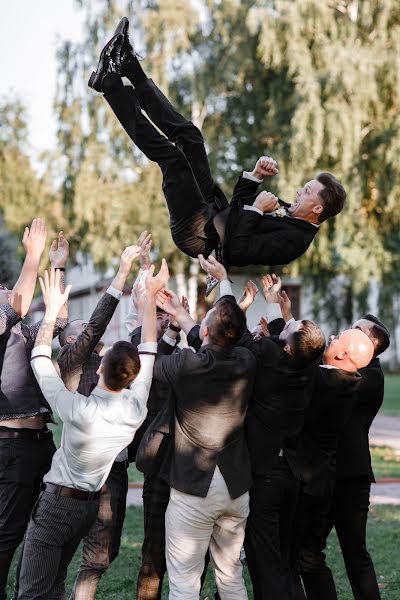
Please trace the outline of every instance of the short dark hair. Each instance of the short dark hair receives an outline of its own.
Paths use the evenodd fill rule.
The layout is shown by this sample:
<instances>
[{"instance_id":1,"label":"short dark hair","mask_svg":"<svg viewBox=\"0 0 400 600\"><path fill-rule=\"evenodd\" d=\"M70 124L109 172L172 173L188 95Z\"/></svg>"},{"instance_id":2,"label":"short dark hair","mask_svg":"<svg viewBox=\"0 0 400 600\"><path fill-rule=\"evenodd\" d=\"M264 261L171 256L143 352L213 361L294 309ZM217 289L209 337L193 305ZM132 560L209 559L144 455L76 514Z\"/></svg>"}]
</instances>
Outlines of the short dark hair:
<instances>
[{"instance_id":1,"label":"short dark hair","mask_svg":"<svg viewBox=\"0 0 400 600\"><path fill-rule=\"evenodd\" d=\"M229 349L234 347L244 333L246 328L246 318L244 313L240 307L235 303L229 300L222 299L216 303L213 313L210 316L207 325L209 332L209 338L211 342L221 347Z\"/></svg>"},{"instance_id":2,"label":"short dark hair","mask_svg":"<svg viewBox=\"0 0 400 600\"><path fill-rule=\"evenodd\" d=\"M319 193L319 195L323 202L323 209L319 216L319 222L321 223L326 220L339 214L343 209L346 198L346 191L340 182L329 172L323 172L317 175L316 180L320 182L324 187Z\"/></svg>"},{"instance_id":3,"label":"short dark hair","mask_svg":"<svg viewBox=\"0 0 400 600\"><path fill-rule=\"evenodd\" d=\"M102 360L104 382L108 389L115 391L119 391L129 386L140 370L140 362L137 348L127 341L120 341L115 343L105 354Z\"/></svg>"},{"instance_id":4,"label":"short dark hair","mask_svg":"<svg viewBox=\"0 0 400 600\"><path fill-rule=\"evenodd\" d=\"M322 355L326 346L326 342L324 334L319 326L312 321L308 320L301 320L302 327L291 336L290 344L292 351L292 358L301 365L318 360Z\"/></svg>"},{"instance_id":5,"label":"short dark hair","mask_svg":"<svg viewBox=\"0 0 400 600\"><path fill-rule=\"evenodd\" d=\"M390 333L387 327L375 316L369 313L360 318L371 321L374 324L371 328L371 336L377 339L378 343L375 349L375 356L377 356L385 351L389 347L390 343Z\"/></svg>"},{"instance_id":6,"label":"short dark hair","mask_svg":"<svg viewBox=\"0 0 400 600\"><path fill-rule=\"evenodd\" d=\"M67 338L69 335L68 331L69 332L71 328L70 326L76 321L78 321L78 319L77 319L70 321L63 330L59 333L58 337L61 348L62 347L67 343Z\"/></svg>"}]
</instances>

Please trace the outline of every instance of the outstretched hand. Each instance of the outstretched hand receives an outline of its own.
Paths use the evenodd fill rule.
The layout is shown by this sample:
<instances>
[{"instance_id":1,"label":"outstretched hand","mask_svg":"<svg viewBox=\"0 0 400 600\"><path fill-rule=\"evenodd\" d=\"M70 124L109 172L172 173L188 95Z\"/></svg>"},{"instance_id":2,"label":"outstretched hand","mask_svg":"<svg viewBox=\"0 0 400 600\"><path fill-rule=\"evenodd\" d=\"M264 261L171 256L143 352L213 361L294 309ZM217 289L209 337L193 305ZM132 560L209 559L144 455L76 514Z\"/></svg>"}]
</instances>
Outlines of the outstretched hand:
<instances>
[{"instance_id":1,"label":"outstretched hand","mask_svg":"<svg viewBox=\"0 0 400 600\"><path fill-rule=\"evenodd\" d=\"M157 306L165 311L169 315L174 318L182 307L178 297L172 290L166 289L161 289L157 294L156 298L156 302Z\"/></svg>"},{"instance_id":2,"label":"outstretched hand","mask_svg":"<svg viewBox=\"0 0 400 600\"><path fill-rule=\"evenodd\" d=\"M54 268L64 268L67 262L69 254L69 242L65 237L63 231L60 231L57 240L53 240L52 244L50 248L49 257L51 264Z\"/></svg>"},{"instance_id":3,"label":"outstretched hand","mask_svg":"<svg viewBox=\"0 0 400 600\"><path fill-rule=\"evenodd\" d=\"M261 280L264 296L267 303L278 303L279 301L278 294L281 290L281 286L282 286L280 277L279 277L274 274L266 274Z\"/></svg>"},{"instance_id":4,"label":"outstretched hand","mask_svg":"<svg viewBox=\"0 0 400 600\"><path fill-rule=\"evenodd\" d=\"M201 253L198 257L200 265L205 271L216 279L220 281L228 278L226 269L221 263L217 261L215 257L211 255L206 259L204 257Z\"/></svg>"},{"instance_id":5,"label":"outstretched hand","mask_svg":"<svg viewBox=\"0 0 400 600\"><path fill-rule=\"evenodd\" d=\"M43 298L46 308L46 317L55 320L62 306L66 303L71 289L71 284L66 287L65 291L61 291L60 285L61 273L58 269L51 268L50 272L46 270L44 274L44 278L39 278L39 281L43 296Z\"/></svg>"},{"instance_id":6,"label":"outstretched hand","mask_svg":"<svg viewBox=\"0 0 400 600\"><path fill-rule=\"evenodd\" d=\"M245 287L242 295L238 301L238 304L245 313L253 303L258 293L258 289L256 285L249 279Z\"/></svg>"},{"instance_id":7,"label":"outstretched hand","mask_svg":"<svg viewBox=\"0 0 400 600\"><path fill-rule=\"evenodd\" d=\"M156 297L157 293L165 287L169 279L169 272L167 262L163 257L161 267L157 275L154 275L154 271L155 269L154 265L151 265L146 280L146 290L147 298L151 297L154 298Z\"/></svg>"},{"instance_id":8,"label":"outstretched hand","mask_svg":"<svg viewBox=\"0 0 400 600\"><path fill-rule=\"evenodd\" d=\"M121 257L120 262L119 272L124 275L128 276L131 270L132 264L135 259L140 255L140 247L137 245L131 245L126 248L123 252Z\"/></svg>"},{"instance_id":9,"label":"outstretched hand","mask_svg":"<svg viewBox=\"0 0 400 600\"><path fill-rule=\"evenodd\" d=\"M152 234L144 230L140 235L138 241L138 245L140 248L140 267L144 270L149 269L151 264L150 252L152 244Z\"/></svg>"},{"instance_id":10,"label":"outstretched hand","mask_svg":"<svg viewBox=\"0 0 400 600\"><path fill-rule=\"evenodd\" d=\"M28 255L39 261L44 250L47 237L47 230L44 220L37 218L32 221L31 227L25 227L25 228L22 240L23 245Z\"/></svg>"},{"instance_id":11,"label":"outstretched hand","mask_svg":"<svg viewBox=\"0 0 400 600\"><path fill-rule=\"evenodd\" d=\"M283 319L286 321L288 321L293 318L293 315L291 311L291 305L292 307L291 301L289 297L286 292L287 291L282 290L282 292L278 292L277 297L278 295L278 300L280 307Z\"/></svg>"}]
</instances>

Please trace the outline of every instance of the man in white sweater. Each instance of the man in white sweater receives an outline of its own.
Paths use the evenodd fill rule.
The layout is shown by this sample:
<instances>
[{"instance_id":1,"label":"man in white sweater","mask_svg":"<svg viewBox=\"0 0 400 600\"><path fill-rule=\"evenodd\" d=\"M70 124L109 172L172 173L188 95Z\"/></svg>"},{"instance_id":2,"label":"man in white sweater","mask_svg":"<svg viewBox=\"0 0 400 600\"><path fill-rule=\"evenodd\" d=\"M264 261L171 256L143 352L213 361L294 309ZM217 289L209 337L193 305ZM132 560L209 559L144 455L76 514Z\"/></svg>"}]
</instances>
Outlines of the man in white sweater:
<instances>
[{"instance_id":1,"label":"man in white sweater","mask_svg":"<svg viewBox=\"0 0 400 600\"><path fill-rule=\"evenodd\" d=\"M152 379L154 359L157 349L155 295L165 286L169 275L165 259L159 272L154 276L154 266L150 268L146 283L146 304L140 345L137 350L128 342L116 342L105 355L99 368L99 383L89 397L67 391L51 360L51 341L55 320L60 308L66 302L70 289L69 285L63 294L60 290L60 272L52 270L41 282L46 311L32 354L32 368L46 400L63 421L61 446L54 455L50 471L44 478L44 490L33 510L25 540L19 583L18 600L63 599L64 585L68 566L81 540L88 532L97 514L99 493L119 452L128 445L147 414L147 401Z\"/></svg>"}]
</instances>

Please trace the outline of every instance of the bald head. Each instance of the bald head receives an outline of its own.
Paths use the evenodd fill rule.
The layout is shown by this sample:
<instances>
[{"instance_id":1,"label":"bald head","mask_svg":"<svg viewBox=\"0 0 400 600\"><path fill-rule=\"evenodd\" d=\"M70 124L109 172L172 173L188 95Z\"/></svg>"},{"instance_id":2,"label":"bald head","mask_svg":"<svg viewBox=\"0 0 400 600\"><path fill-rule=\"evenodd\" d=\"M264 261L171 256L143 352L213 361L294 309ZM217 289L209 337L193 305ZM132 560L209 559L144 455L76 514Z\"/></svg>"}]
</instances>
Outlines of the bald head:
<instances>
[{"instance_id":1,"label":"bald head","mask_svg":"<svg viewBox=\"0 0 400 600\"><path fill-rule=\"evenodd\" d=\"M323 363L351 372L353 372L368 365L374 355L374 346L371 340L363 331L356 329L349 329L336 336L332 336L330 342L325 351L323 358Z\"/></svg>"}]
</instances>

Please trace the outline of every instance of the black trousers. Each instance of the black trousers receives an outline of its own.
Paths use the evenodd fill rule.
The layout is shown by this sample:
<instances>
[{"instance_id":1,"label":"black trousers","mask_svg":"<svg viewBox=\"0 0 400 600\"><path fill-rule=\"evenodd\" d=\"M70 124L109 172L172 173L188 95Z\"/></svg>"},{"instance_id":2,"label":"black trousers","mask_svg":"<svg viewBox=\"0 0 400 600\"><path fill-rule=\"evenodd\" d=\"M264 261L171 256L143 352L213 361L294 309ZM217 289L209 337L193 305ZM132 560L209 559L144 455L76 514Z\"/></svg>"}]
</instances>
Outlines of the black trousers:
<instances>
[{"instance_id":1,"label":"black trousers","mask_svg":"<svg viewBox=\"0 0 400 600\"><path fill-rule=\"evenodd\" d=\"M28 524L31 511L39 495L43 476L49 471L53 454L56 450L53 440L50 438L46 440L10 439L0 439L0 599L4 600L6 596L6 588L8 573L15 551L23 539Z\"/></svg>"},{"instance_id":2,"label":"black trousers","mask_svg":"<svg viewBox=\"0 0 400 600\"><path fill-rule=\"evenodd\" d=\"M299 495L294 524L294 533L292 543L292 573L293 591L295 600L337 600L336 588L330 568L326 565L324 552L329 528L328 524L332 501L333 489L333 482L327 482L324 493L317 496L309 494L302 490ZM304 590L301 584L302 579Z\"/></svg>"},{"instance_id":3,"label":"black trousers","mask_svg":"<svg viewBox=\"0 0 400 600\"><path fill-rule=\"evenodd\" d=\"M289 565L293 521L299 487L299 483L293 476L284 458L280 458L277 465L266 475L253 474L253 486L250 491L250 513L247 521L245 543L246 558L253 586L254 600L291 600L291 583Z\"/></svg>"},{"instance_id":4,"label":"black trousers","mask_svg":"<svg viewBox=\"0 0 400 600\"><path fill-rule=\"evenodd\" d=\"M64 497L44 491L40 496L32 512L25 538L19 581L18 600L63 600L65 593L65 581L68 567L81 541L87 534L96 518L99 504L98 500L86 500Z\"/></svg>"},{"instance_id":5,"label":"black trousers","mask_svg":"<svg viewBox=\"0 0 400 600\"><path fill-rule=\"evenodd\" d=\"M115 463L101 491L97 516L89 532L83 541L83 555L70 600L94 600L101 577L118 555L120 546L122 530L125 517L128 482L127 470L123 463Z\"/></svg>"},{"instance_id":6,"label":"black trousers","mask_svg":"<svg viewBox=\"0 0 400 600\"><path fill-rule=\"evenodd\" d=\"M144 524L144 538L142 548L142 560L138 576L136 594L136 600L161 600L163 581L166 571L165 546L165 514L169 502L170 486L157 476L145 475L143 490ZM201 580L203 586L209 562L209 553L206 554L205 567ZM219 595L216 591L215 600L219 600Z\"/></svg>"},{"instance_id":7,"label":"black trousers","mask_svg":"<svg viewBox=\"0 0 400 600\"><path fill-rule=\"evenodd\" d=\"M208 254L216 244L215 234L215 230L210 225L210 219L215 213L214 182L212 178L202 135L199 129L177 112L168 100L151 80L146 80L135 89L128 86L104 96L131 139L149 160L158 163L163 177L162 187L169 211L171 233L175 244L181 251L194 258L200 253ZM141 112L142 107L153 122L165 135L161 134Z\"/></svg>"},{"instance_id":8,"label":"black trousers","mask_svg":"<svg viewBox=\"0 0 400 600\"><path fill-rule=\"evenodd\" d=\"M335 481L332 506L329 515L328 534L334 525L339 541L347 573L352 588L354 600L380 600L380 595L373 563L366 546L366 529L369 506L370 490L371 484L368 476Z\"/></svg>"}]
</instances>

